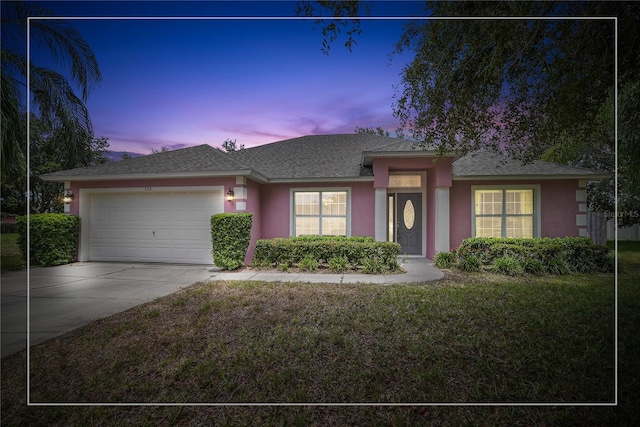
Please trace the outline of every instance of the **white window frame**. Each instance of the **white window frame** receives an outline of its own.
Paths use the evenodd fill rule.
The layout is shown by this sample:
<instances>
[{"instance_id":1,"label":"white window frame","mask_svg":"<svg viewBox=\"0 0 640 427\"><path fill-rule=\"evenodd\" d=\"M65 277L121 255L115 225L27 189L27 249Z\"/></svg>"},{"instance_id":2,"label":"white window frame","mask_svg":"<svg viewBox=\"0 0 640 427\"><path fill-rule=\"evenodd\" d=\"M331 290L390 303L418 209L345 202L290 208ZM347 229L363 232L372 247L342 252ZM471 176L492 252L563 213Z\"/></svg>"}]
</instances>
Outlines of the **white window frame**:
<instances>
[{"instance_id":1,"label":"white window frame","mask_svg":"<svg viewBox=\"0 0 640 427\"><path fill-rule=\"evenodd\" d=\"M290 188L290 236L295 238L296 234L295 223L296 225L295 200L295 193L304 192L320 192L320 199L322 199L322 192L346 192L346 236L351 237L351 187L313 187L311 188ZM322 212L319 213L320 225L322 218Z\"/></svg>"},{"instance_id":2,"label":"white window frame","mask_svg":"<svg viewBox=\"0 0 640 427\"><path fill-rule=\"evenodd\" d=\"M541 213L540 190L540 184L532 184L526 185L522 185L471 185L471 223L472 231L471 236L476 238L476 225L475 202L475 194L476 190L533 190L533 227L532 236L538 239L541 235ZM504 196L503 199L503 209L502 213L503 223L503 231L505 226L506 213L504 211Z\"/></svg>"}]
</instances>

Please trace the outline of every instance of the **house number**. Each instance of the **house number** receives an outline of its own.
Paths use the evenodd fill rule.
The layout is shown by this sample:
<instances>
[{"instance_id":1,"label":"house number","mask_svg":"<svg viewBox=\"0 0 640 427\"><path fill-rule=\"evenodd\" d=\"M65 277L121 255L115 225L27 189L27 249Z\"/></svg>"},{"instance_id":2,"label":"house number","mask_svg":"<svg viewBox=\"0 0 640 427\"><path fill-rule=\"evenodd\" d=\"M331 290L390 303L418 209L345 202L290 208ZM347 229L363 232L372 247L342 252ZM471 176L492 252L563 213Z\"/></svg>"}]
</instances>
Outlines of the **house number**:
<instances>
[{"instance_id":1,"label":"house number","mask_svg":"<svg viewBox=\"0 0 640 427\"><path fill-rule=\"evenodd\" d=\"M146 192L152 191L152 187L145 187L144 190Z\"/></svg>"}]
</instances>

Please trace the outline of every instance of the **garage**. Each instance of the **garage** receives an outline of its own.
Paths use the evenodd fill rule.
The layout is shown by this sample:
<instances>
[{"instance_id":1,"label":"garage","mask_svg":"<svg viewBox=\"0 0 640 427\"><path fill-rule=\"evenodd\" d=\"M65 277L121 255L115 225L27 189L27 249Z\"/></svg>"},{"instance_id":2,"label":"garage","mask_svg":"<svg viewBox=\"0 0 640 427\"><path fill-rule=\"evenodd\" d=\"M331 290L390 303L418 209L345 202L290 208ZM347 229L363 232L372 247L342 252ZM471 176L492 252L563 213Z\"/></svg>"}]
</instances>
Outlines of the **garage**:
<instances>
[{"instance_id":1,"label":"garage","mask_svg":"<svg viewBox=\"0 0 640 427\"><path fill-rule=\"evenodd\" d=\"M202 189L161 189L146 187L146 188L115 191L108 190L88 192L84 197L80 215L82 222L81 257L93 261L155 262L201 264L213 264L211 252L210 219L212 215L224 212L224 200L222 187Z\"/></svg>"}]
</instances>

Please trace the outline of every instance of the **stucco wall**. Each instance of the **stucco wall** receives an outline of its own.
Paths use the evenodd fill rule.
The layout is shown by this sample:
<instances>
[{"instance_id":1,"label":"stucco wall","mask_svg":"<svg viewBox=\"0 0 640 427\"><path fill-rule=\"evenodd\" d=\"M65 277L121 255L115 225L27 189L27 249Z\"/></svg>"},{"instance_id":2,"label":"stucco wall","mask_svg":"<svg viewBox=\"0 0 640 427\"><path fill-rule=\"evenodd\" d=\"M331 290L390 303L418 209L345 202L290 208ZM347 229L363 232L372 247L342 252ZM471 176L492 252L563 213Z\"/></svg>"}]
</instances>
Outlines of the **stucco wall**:
<instances>
[{"instance_id":1,"label":"stucco wall","mask_svg":"<svg viewBox=\"0 0 640 427\"><path fill-rule=\"evenodd\" d=\"M260 199L261 197L261 238L268 239L278 237L289 237L289 221L290 203L288 186L280 185L263 185L261 187Z\"/></svg>"},{"instance_id":2,"label":"stucco wall","mask_svg":"<svg viewBox=\"0 0 640 427\"><path fill-rule=\"evenodd\" d=\"M351 236L375 236L375 195L373 182L318 183L288 184L261 184L247 179L246 212L253 212L252 240L247 256L247 263L252 260L256 240L263 238L288 237L290 233L291 209L291 189L328 189L349 188L351 201ZM540 199L541 237L579 236L580 230L575 218L583 213L579 207L585 203L577 200L577 191L581 191L578 180L496 181L453 181L450 194L450 244L452 249L458 246L463 239L471 236L471 186L478 185L540 184ZM222 186L226 189L238 186L235 177L201 178L134 180L102 182L72 182L70 188L76 196L70 207L69 213L79 215L79 197L81 188L105 188L207 186ZM442 171L450 168L450 161L439 166L427 168L426 191L426 256L431 259L435 254L434 232L435 228L435 188L449 183ZM423 161L410 163L397 160L383 166L403 170L428 165ZM225 212L235 212L235 204L224 201Z\"/></svg>"},{"instance_id":3,"label":"stucco wall","mask_svg":"<svg viewBox=\"0 0 640 427\"><path fill-rule=\"evenodd\" d=\"M221 178L194 178L172 179L149 179L127 180L101 181L75 181L71 182L70 188L76 196L70 206L70 214L79 215L79 201L80 189L97 188L128 188L163 187L203 186L224 186L225 189L235 186L235 177L225 177ZM225 200L225 212L234 212L234 207Z\"/></svg>"},{"instance_id":4,"label":"stucco wall","mask_svg":"<svg viewBox=\"0 0 640 427\"><path fill-rule=\"evenodd\" d=\"M374 191L372 182L347 182L345 183L317 183L295 184L270 184L261 186L261 196L262 206L261 210L262 226L262 238L290 237L291 206L291 189L336 189L349 188L351 199L351 236L374 236Z\"/></svg>"},{"instance_id":5,"label":"stucco wall","mask_svg":"<svg viewBox=\"0 0 640 427\"><path fill-rule=\"evenodd\" d=\"M576 223L576 217L579 213L579 206L580 202L576 201L576 193L579 189L577 180L559 180L543 183L541 189L541 216L542 228L541 237L554 237L575 236L579 236L579 229Z\"/></svg>"},{"instance_id":6,"label":"stucco wall","mask_svg":"<svg viewBox=\"0 0 640 427\"><path fill-rule=\"evenodd\" d=\"M255 242L261 238L262 232L261 205L261 185L248 179L246 182L248 197L246 203L246 212L250 212L253 213L253 220L251 234L251 242L247 252L245 261L249 264L252 260L255 249Z\"/></svg>"},{"instance_id":7,"label":"stucco wall","mask_svg":"<svg viewBox=\"0 0 640 427\"><path fill-rule=\"evenodd\" d=\"M580 202L576 200L576 193L579 189L578 180L569 180L548 180L526 181L517 180L505 181L453 181L450 195L451 205L451 235L451 249L456 248L464 238L471 237L472 226L471 187L475 185L540 185L540 237L554 237L579 236L579 228L576 223L576 217L579 213Z\"/></svg>"}]
</instances>

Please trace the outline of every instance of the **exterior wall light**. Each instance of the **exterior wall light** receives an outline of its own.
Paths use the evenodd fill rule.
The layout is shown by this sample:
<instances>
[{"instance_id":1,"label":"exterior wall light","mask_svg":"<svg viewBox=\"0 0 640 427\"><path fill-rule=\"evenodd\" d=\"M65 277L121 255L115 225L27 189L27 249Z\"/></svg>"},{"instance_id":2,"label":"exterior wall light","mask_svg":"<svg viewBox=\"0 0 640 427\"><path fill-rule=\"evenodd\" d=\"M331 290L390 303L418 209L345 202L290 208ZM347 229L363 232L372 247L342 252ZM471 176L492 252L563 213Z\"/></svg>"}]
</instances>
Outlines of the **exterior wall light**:
<instances>
[{"instance_id":1,"label":"exterior wall light","mask_svg":"<svg viewBox=\"0 0 640 427\"><path fill-rule=\"evenodd\" d=\"M74 199L74 195L72 191L68 190L66 191L64 191L63 198L63 202L66 204L70 204Z\"/></svg>"},{"instance_id":2,"label":"exterior wall light","mask_svg":"<svg viewBox=\"0 0 640 427\"><path fill-rule=\"evenodd\" d=\"M232 202L234 199L234 194L235 196L233 189L229 188L228 192L227 193L227 200L228 202Z\"/></svg>"}]
</instances>

